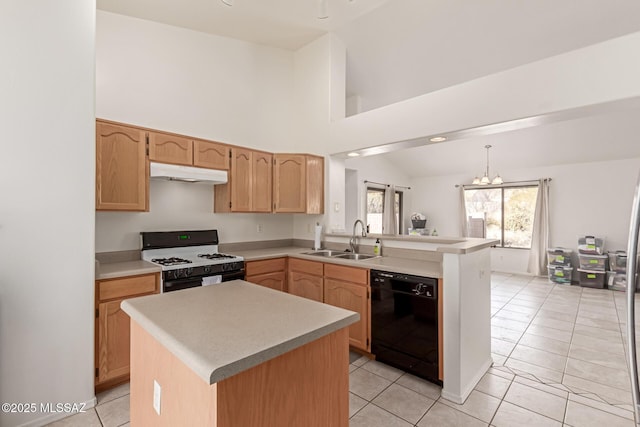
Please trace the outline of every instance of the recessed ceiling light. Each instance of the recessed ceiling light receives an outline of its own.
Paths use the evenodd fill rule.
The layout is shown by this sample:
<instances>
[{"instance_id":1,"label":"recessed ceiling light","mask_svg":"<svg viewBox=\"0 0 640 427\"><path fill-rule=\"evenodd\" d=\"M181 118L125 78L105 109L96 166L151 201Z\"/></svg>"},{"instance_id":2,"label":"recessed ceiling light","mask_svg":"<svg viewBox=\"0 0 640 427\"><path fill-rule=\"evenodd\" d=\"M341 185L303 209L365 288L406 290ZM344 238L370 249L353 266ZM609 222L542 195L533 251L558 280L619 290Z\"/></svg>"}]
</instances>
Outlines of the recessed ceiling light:
<instances>
[{"instance_id":1,"label":"recessed ceiling light","mask_svg":"<svg viewBox=\"0 0 640 427\"><path fill-rule=\"evenodd\" d=\"M437 136L430 138L431 143L432 142L442 142L447 140L447 138L443 136Z\"/></svg>"},{"instance_id":2,"label":"recessed ceiling light","mask_svg":"<svg viewBox=\"0 0 640 427\"><path fill-rule=\"evenodd\" d=\"M360 154L356 152L351 152L346 155L349 157L355 157L360 156Z\"/></svg>"}]
</instances>

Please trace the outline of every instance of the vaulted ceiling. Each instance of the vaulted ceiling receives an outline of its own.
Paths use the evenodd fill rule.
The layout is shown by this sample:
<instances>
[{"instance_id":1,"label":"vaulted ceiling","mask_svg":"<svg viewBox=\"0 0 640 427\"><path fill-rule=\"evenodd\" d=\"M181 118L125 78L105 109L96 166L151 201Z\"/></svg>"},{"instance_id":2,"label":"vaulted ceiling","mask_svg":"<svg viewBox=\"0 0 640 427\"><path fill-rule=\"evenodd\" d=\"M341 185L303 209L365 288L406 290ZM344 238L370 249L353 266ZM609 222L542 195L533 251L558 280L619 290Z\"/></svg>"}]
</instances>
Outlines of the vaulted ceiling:
<instances>
[{"instance_id":1,"label":"vaulted ceiling","mask_svg":"<svg viewBox=\"0 0 640 427\"><path fill-rule=\"evenodd\" d=\"M234 0L231 7L217 0L97 0L97 9L294 51L330 31L343 40L347 48L347 95L358 99L361 111L366 111L466 81L627 34L640 31L640 2L636 0L540 0L525 2L499 0L328 0L328 19L317 19L319 0ZM482 172L484 165L484 144L492 144L492 170L498 169L588 161L598 159L640 157L640 144L630 140L631 135L640 135L639 109L618 111L487 136L474 136L455 141L398 151L384 156L388 162L399 165L410 177L472 171Z\"/></svg>"}]
</instances>

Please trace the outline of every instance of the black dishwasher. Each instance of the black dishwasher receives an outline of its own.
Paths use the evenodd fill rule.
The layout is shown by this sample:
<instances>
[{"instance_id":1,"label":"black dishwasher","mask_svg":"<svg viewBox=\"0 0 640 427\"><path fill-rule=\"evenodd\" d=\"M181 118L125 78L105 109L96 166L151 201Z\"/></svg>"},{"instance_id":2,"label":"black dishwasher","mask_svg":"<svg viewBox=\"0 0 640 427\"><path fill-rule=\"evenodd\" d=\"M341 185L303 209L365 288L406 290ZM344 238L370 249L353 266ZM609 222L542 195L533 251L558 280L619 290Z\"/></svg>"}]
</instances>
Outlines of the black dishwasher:
<instances>
[{"instance_id":1,"label":"black dishwasher","mask_svg":"<svg viewBox=\"0 0 640 427\"><path fill-rule=\"evenodd\" d=\"M439 359L438 354L438 292L437 279L375 270L371 270L371 323L372 343L371 350L377 360L438 384L443 385L438 378Z\"/></svg>"}]
</instances>

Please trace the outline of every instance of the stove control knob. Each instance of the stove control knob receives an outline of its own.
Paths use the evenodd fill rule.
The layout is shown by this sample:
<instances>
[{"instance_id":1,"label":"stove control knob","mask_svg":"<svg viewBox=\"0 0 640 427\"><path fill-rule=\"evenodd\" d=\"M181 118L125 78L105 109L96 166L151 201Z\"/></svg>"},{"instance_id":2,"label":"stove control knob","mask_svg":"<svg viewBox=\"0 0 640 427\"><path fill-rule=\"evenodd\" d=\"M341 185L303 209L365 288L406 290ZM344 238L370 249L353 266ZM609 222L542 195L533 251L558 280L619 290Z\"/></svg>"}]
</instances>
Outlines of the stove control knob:
<instances>
[{"instance_id":1,"label":"stove control knob","mask_svg":"<svg viewBox=\"0 0 640 427\"><path fill-rule=\"evenodd\" d=\"M184 276L187 277L191 276L193 272L193 268L189 267L191 268L184 269Z\"/></svg>"},{"instance_id":2,"label":"stove control knob","mask_svg":"<svg viewBox=\"0 0 640 427\"><path fill-rule=\"evenodd\" d=\"M181 269L176 269L175 271L174 269L174 274L176 279L182 276L183 274L183 270Z\"/></svg>"},{"instance_id":3,"label":"stove control knob","mask_svg":"<svg viewBox=\"0 0 640 427\"><path fill-rule=\"evenodd\" d=\"M211 266L204 266L204 273L210 273L212 269Z\"/></svg>"}]
</instances>

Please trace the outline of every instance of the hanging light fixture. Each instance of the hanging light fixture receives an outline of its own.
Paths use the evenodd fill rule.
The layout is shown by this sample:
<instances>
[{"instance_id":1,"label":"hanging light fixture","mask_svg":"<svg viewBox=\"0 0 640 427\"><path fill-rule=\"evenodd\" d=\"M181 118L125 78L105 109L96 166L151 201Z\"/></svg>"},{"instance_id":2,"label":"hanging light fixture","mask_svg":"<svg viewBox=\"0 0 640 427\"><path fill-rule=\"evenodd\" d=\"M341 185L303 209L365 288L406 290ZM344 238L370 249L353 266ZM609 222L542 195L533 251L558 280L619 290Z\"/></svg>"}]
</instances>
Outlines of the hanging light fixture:
<instances>
[{"instance_id":1,"label":"hanging light fixture","mask_svg":"<svg viewBox=\"0 0 640 427\"><path fill-rule=\"evenodd\" d=\"M488 177L490 176L489 169L489 149L493 146L489 145L485 145L485 148L487 151L486 155L487 157L485 173L481 179L476 176L473 180L472 185L486 185L490 184L497 185L503 184L503 179L498 173L492 180Z\"/></svg>"},{"instance_id":2,"label":"hanging light fixture","mask_svg":"<svg viewBox=\"0 0 640 427\"><path fill-rule=\"evenodd\" d=\"M229 6L233 6L234 1L232 0L221 0L223 3Z\"/></svg>"}]
</instances>

